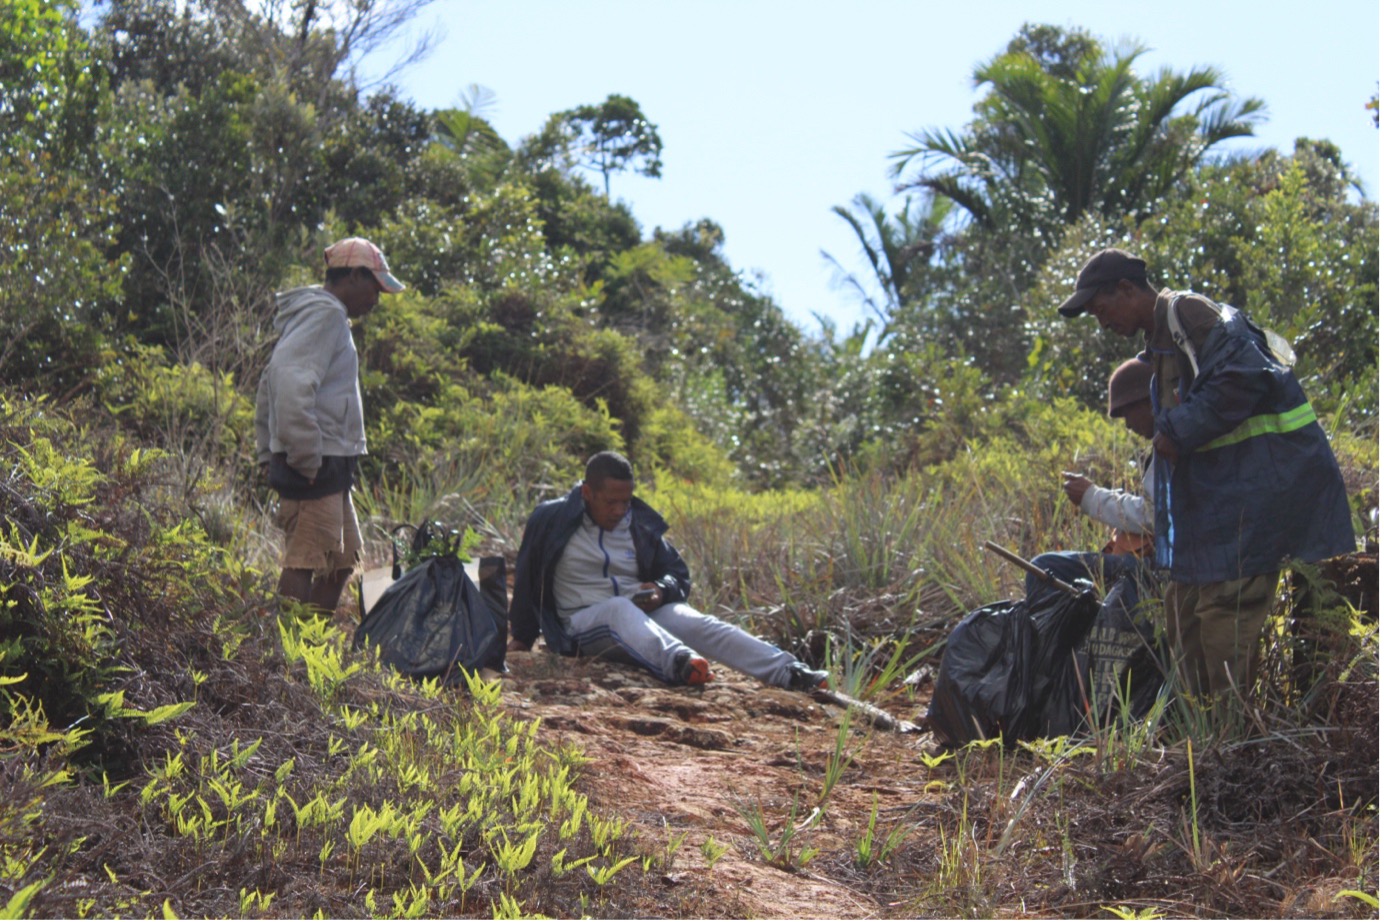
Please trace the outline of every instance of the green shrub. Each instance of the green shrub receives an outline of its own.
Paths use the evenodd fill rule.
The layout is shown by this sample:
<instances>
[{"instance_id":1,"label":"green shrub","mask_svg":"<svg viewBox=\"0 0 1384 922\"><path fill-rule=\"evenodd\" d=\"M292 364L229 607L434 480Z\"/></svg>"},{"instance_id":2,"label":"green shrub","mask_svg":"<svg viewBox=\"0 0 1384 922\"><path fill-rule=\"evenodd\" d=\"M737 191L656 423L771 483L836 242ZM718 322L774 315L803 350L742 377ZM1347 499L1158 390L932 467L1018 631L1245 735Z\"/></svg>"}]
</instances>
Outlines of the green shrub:
<instances>
[{"instance_id":1,"label":"green shrub","mask_svg":"<svg viewBox=\"0 0 1384 922\"><path fill-rule=\"evenodd\" d=\"M120 358L104 365L98 370L97 389L106 407L139 442L176 454L188 469L214 469L241 461L253 453L254 382L236 382L230 372L217 373L197 363L182 365L169 362L162 347L131 344Z\"/></svg>"},{"instance_id":2,"label":"green shrub","mask_svg":"<svg viewBox=\"0 0 1384 922\"><path fill-rule=\"evenodd\" d=\"M391 522L414 522L440 517L458 525L466 518L518 528L536 500L567 489L579 478L586 458L599 450L624 448L617 425L599 401L593 409L577 401L568 391L552 386L536 389L496 374L484 395L472 394L459 385L448 385L435 404L400 403L376 412L368 422L372 454L363 467L364 512Z\"/></svg>"},{"instance_id":3,"label":"green shrub","mask_svg":"<svg viewBox=\"0 0 1384 922\"><path fill-rule=\"evenodd\" d=\"M0 482L0 516L5 522L0 548L0 675L17 680L8 689L15 695L0 704L0 717L12 719L16 700L40 708L54 726L81 725L97 743L82 758L105 759L123 731L114 722L123 707L110 704L130 673L135 635L209 608L233 609L232 598L248 575L234 557L209 543L197 520L188 518L180 496L160 493L162 453L139 448L111 430L94 436L44 404L0 395L0 456L5 474ZM169 704L135 696L129 706L149 707Z\"/></svg>"}]
</instances>

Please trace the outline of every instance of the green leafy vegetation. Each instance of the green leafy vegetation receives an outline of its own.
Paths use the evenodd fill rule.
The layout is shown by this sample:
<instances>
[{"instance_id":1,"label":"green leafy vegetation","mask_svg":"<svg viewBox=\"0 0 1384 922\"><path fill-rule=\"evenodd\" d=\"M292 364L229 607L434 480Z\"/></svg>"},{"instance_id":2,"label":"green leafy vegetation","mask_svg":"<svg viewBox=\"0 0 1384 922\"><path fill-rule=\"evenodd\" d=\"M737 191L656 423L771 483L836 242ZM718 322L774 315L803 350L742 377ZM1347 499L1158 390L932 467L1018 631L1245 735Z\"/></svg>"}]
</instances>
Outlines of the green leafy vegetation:
<instances>
[{"instance_id":1,"label":"green leafy vegetation","mask_svg":"<svg viewBox=\"0 0 1384 922\"><path fill-rule=\"evenodd\" d=\"M516 911L561 913L560 891L594 898L635 860L621 821L600 816L575 786L582 759L571 749L548 750L537 738L538 722L515 722L500 704L498 685L473 678L463 708L435 682L414 686L352 651L341 629L325 619L267 616L265 579L216 546L189 520L171 520L158 476L168 459L144 455L112 432L86 433L39 403L3 406L8 534L3 541L4 645L0 652L6 808L0 816L0 849L11 886L9 912L65 916L154 915L165 902L178 914L347 915L352 892L381 913L464 915L504 898ZM125 847L95 846L104 835L78 833L60 818L85 801L94 825L119 822ZM175 898L139 882L150 848L164 874L179 869L184 884ZM591 864L587 878L565 878L555 890L526 872L536 861L565 870ZM250 881L227 906L217 880ZM101 450L105 475L75 451ZM229 717L245 707L263 715L243 725ZM54 879L89 881L84 887L49 889Z\"/></svg>"},{"instance_id":2,"label":"green leafy vegetation","mask_svg":"<svg viewBox=\"0 0 1384 922\"><path fill-rule=\"evenodd\" d=\"M798 774L784 789L730 791L714 834L694 815L647 824L589 773L584 753L480 679L459 690L403 682L349 645L349 617L277 616L274 500L250 458L252 396L273 340L271 292L320 280L321 247L351 233L375 239L410 290L388 298L356 329L371 448L357 493L371 566L385 562L394 525L438 520L461 534L459 552L513 555L533 504L566 492L595 450L626 451L696 576L697 604L829 669L833 688L880 708L919 713L945 632L965 610L1020 592L1020 574L981 550L988 539L1022 553L1101 546L1107 537L1061 496L1058 471L1078 467L1100 483L1138 489L1137 442L1102 414L1106 374L1133 346L1054 315L1084 257L1107 244L1138 249L1168 282L1231 302L1286 337L1342 466L1363 541L1378 542L1378 213L1327 138L1249 159L1206 157L1221 140L1253 131L1259 103L1231 98L1217 72L1139 74L1142 52L1074 30L1032 25L976 72L981 95L966 127L925 129L897 164L911 184L901 204L859 197L842 209L868 263L864 280L836 261L871 316L851 331L802 331L728 263L713 219L647 235L604 187L613 170L659 176L662 145L652 113L622 95L560 112L511 147L489 124L482 90L448 111L424 112L389 89L367 97L352 81L352 56L388 39L419 3L378 20L379 2L252 5L112 0L81 19L70 0L17 0L0 18L0 664L0 897L5 917L706 916L753 870L841 883L885 915L1373 915L1378 909L1378 624L1334 592L1320 566L1293 566L1264 633L1260 681L1225 714L1167 695L1141 720L1122 713L1084 738L936 753L870 728L865 712L841 712L818 751L783 745Z\"/></svg>"}]
</instances>

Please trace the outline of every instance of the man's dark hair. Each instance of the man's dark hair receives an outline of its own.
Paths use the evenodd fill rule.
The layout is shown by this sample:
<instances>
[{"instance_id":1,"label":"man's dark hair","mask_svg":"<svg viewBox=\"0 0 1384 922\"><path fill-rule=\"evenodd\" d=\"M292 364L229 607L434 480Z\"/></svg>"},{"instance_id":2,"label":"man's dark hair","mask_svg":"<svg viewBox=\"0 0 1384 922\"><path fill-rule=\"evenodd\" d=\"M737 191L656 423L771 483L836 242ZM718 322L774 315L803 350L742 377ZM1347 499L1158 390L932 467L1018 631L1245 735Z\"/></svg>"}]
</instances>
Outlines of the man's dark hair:
<instances>
[{"instance_id":1,"label":"man's dark hair","mask_svg":"<svg viewBox=\"0 0 1384 922\"><path fill-rule=\"evenodd\" d=\"M354 274L360 273L373 275L372 271L367 267L357 267L332 267L326 269L325 278L325 284L330 285L334 285Z\"/></svg>"},{"instance_id":2,"label":"man's dark hair","mask_svg":"<svg viewBox=\"0 0 1384 922\"><path fill-rule=\"evenodd\" d=\"M607 480L634 481L633 469L627 458L615 451L603 451L592 456L586 464L584 482L593 489L598 489Z\"/></svg>"}]
</instances>

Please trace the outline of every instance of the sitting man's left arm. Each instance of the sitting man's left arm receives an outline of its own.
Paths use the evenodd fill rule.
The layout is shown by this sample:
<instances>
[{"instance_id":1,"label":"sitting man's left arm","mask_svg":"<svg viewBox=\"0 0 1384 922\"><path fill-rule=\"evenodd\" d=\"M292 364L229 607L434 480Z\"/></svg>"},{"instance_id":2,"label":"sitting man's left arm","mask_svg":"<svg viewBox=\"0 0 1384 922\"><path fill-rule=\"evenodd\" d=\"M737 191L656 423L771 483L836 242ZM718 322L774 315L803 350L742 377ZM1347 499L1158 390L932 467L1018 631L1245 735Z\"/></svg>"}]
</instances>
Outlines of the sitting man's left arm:
<instances>
[{"instance_id":1,"label":"sitting man's left arm","mask_svg":"<svg viewBox=\"0 0 1384 922\"><path fill-rule=\"evenodd\" d=\"M640 576L658 589L659 595L655 606L686 601L690 594L691 583L689 569L677 550L664 538L658 538L652 561L646 573Z\"/></svg>"}]
</instances>

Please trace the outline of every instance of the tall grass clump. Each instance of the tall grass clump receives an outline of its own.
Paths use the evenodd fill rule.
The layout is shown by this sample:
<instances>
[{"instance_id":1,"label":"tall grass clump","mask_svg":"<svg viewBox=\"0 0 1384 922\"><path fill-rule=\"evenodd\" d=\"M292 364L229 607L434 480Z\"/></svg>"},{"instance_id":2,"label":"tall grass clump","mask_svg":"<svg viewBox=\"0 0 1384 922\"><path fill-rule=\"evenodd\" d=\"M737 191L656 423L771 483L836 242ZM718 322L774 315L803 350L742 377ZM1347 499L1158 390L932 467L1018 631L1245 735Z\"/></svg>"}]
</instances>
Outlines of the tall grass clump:
<instances>
[{"instance_id":1,"label":"tall grass clump","mask_svg":"<svg viewBox=\"0 0 1384 922\"><path fill-rule=\"evenodd\" d=\"M738 616L772 638L824 662L827 648L849 633L865 638L917 638L932 637L972 607L1019 592L1022 574L989 558L982 545L992 539L1028 556L1054 548L1101 547L1107 536L1074 513L1061 490L1061 471L1080 466L1096 481L1137 489L1141 471L1131 462L1139 448L1122 429L1068 400L1044 405L1015 394L994 404L985 424L969 438L956 439L955 454L923 467L897 469L885 463L841 467L823 488L751 495L732 488L698 488L663 478L653 497L673 525L672 536L693 567L700 602Z\"/></svg>"},{"instance_id":2,"label":"tall grass clump","mask_svg":"<svg viewBox=\"0 0 1384 922\"><path fill-rule=\"evenodd\" d=\"M4 473L0 480L0 598L0 676L7 678L6 697L0 704L0 719L13 717L17 708L38 708L54 726L79 728L88 738L79 758L118 763L130 755L128 730L107 705L112 693L128 694L131 706L153 707L174 703L153 693L134 658L141 633L163 631L184 612L246 612L245 593L263 585L258 574L209 540L196 518L187 518L182 482L170 472L166 453L141 448L112 430L88 431L42 403L0 395L0 449ZM183 654L160 646L155 656L179 659ZM158 591L146 591L156 578Z\"/></svg>"},{"instance_id":3,"label":"tall grass clump","mask_svg":"<svg viewBox=\"0 0 1384 922\"><path fill-rule=\"evenodd\" d=\"M829 555L823 553L814 536L800 528L801 517L820 502L812 491L792 490L751 493L735 488L693 483L659 471L652 491L640 494L668 519L673 530L668 534L693 569L695 603L708 610L747 620L771 619L797 626L800 637L817 628L826 620L825 598L831 593L832 568Z\"/></svg>"}]
</instances>

